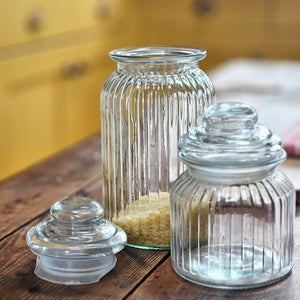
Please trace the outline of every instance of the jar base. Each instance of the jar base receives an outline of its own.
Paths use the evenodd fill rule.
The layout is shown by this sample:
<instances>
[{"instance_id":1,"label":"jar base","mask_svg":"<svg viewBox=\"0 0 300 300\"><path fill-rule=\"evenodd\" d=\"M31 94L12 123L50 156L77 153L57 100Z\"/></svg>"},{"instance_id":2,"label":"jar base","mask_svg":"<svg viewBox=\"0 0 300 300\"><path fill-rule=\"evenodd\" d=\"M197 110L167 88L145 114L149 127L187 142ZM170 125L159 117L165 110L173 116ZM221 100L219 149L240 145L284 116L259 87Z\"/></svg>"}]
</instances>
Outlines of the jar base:
<instances>
[{"instance_id":1,"label":"jar base","mask_svg":"<svg viewBox=\"0 0 300 300\"><path fill-rule=\"evenodd\" d=\"M234 285L226 284L210 283L194 280L190 278L185 276L182 274L172 265L173 269L177 275L178 275L184 279L198 285L211 288L224 289L237 290L241 290L253 288L257 288L266 286L274 284L284 279L289 276L292 272L292 268L291 268L285 273L280 276L274 278L270 278L270 279L265 281L251 284L240 284Z\"/></svg>"},{"instance_id":2,"label":"jar base","mask_svg":"<svg viewBox=\"0 0 300 300\"><path fill-rule=\"evenodd\" d=\"M185 250L184 258L182 258L182 264L177 264L173 259L172 266L176 273L187 280L191 281L198 284L210 287L234 289L243 289L263 286L271 284L280 280L285 277L291 272L292 266L289 264L281 268L283 262L279 254L269 249L250 245L233 244L230 248L228 245L216 245L211 247L205 246Z\"/></svg>"},{"instance_id":3,"label":"jar base","mask_svg":"<svg viewBox=\"0 0 300 300\"><path fill-rule=\"evenodd\" d=\"M170 247L161 247L151 246L135 245L136 244L127 243L126 246L128 246L134 248L146 250L170 250Z\"/></svg>"}]
</instances>

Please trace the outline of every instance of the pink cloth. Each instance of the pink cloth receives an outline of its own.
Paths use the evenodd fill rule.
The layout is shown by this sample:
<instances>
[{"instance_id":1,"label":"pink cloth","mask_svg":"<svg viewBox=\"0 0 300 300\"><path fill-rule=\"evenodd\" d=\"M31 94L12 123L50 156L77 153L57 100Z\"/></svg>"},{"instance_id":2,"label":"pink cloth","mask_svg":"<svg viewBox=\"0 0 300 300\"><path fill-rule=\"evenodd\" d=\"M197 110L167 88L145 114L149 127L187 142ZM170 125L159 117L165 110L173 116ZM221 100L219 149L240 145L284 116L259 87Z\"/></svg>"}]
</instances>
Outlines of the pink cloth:
<instances>
[{"instance_id":1,"label":"pink cloth","mask_svg":"<svg viewBox=\"0 0 300 300\"><path fill-rule=\"evenodd\" d=\"M297 119L299 120L293 122L289 127L288 129L284 131L281 135L283 142L284 149L285 149L288 155L293 156L300 156L300 119Z\"/></svg>"}]
</instances>

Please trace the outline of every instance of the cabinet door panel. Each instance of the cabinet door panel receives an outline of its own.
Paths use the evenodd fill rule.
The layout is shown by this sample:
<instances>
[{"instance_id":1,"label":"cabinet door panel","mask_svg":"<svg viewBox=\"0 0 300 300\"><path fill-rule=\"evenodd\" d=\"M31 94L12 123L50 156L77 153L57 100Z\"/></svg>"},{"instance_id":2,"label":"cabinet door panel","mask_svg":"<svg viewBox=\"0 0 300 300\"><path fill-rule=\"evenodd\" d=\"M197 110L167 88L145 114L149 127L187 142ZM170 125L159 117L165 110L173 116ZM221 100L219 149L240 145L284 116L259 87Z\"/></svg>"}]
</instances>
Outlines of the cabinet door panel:
<instances>
[{"instance_id":1,"label":"cabinet door panel","mask_svg":"<svg viewBox=\"0 0 300 300\"><path fill-rule=\"evenodd\" d=\"M100 126L99 114L99 98L100 90L106 76L113 71L115 65L111 63L107 53L111 47L109 43L97 43L59 51L15 61L0 64L0 134L1 138L0 149L0 179L8 176L44 158L90 134L98 130Z\"/></svg>"},{"instance_id":2,"label":"cabinet door panel","mask_svg":"<svg viewBox=\"0 0 300 300\"><path fill-rule=\"evenodd\" d=\"M105 23L115 22L121 15L122 7L122 0L53 0L49 1L31 0L5 0L1 2L0 19L0 48L47 37L59 34L99 25L100 27Z\"/></svg>"}]
</instances>

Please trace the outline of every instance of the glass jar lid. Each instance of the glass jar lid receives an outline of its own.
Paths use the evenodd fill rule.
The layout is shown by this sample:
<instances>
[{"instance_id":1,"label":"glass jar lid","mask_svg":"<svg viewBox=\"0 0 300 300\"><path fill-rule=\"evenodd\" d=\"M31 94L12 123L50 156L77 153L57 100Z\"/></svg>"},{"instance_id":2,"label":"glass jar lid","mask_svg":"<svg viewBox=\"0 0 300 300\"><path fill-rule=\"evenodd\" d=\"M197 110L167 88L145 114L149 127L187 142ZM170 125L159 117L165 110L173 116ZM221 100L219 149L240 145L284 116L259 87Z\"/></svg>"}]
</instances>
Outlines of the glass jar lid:
<instances>
[{"instance_id":1,"label":"glass jar lid","mask_svg":"<svg viewBox=\"0 0 300 300\"><path fill-rule=\"evenodd\" d=\"M30 229L27 234L27 243L30 248L38 257L35 272L38 276L46 280L58 283L71 284L81 284L95 282L97 281L113 268L116 262L115 254L124 248L127 240L126 233L120 228L107 220L103 219L103 207L97 202L87 198L70 198L55 203L51 208L50 212L51 218Z\"/></svg>"},{"instance_id":2,"label":"glass jar lid","mask_svg":"<svg viewBox=\"0 0 300 300\"><path fill-rule=\"evenodd\" d=\"M286 158L286 154L282 147L281 139L267 128L256 123L258 118L256 110L248 105L236 102L223 102L211 106L206 109L203 116L203 121L201 125L182 137L179 142L179 157L182 162L194 168L225 169L262 168L266 167L271 168L281 163Z\"/></svg>"}]
</instances>

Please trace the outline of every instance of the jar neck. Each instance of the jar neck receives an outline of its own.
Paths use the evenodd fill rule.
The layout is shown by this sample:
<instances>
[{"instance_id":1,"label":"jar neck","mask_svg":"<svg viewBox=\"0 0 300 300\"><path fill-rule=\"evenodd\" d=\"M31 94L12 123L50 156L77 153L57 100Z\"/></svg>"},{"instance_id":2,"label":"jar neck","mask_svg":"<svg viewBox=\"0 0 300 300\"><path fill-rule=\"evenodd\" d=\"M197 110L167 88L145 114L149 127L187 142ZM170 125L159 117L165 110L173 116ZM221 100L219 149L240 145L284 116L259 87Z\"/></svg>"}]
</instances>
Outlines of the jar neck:
<instances>
[{"instance_id":1,"label":"jar neck","mask_svg":"<svg viewBox=\"0 0 300 300\"><path fill-rule=\"evenodd\" d=\"M172 63L155 63L151 62L147 63L124 63L119 62L118 65L118 71L124 73L150 74L176 74L193 70L194 69L199 69L198 62Z\"/></svg>"},{"instance_id":2,"label":"jar neck","mask_svg":"<svg viewBox=\"0 0 300 300\"><path fill-rule=\"evenodd\" d=\"M193 177L199 179L203 182L207 184L214 185L218 185L249 184L255 182L260 181L264 179L275 175L278 171L277 166L270 167L266 168L256 168L248 169L250 168L240 169L218 169L206 168L208 169L200 168L195 168L188 166L188 173Z\"/></svg>"}]
</instances>

